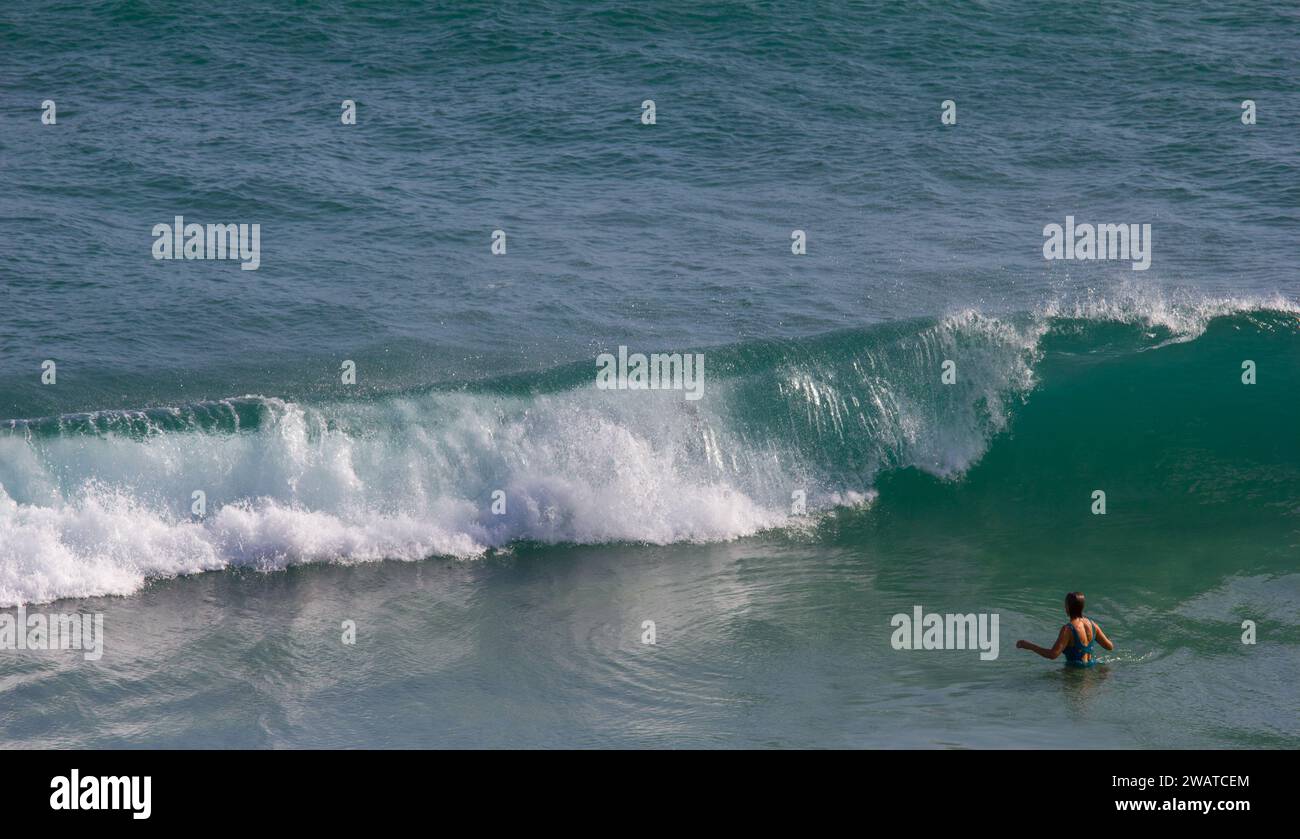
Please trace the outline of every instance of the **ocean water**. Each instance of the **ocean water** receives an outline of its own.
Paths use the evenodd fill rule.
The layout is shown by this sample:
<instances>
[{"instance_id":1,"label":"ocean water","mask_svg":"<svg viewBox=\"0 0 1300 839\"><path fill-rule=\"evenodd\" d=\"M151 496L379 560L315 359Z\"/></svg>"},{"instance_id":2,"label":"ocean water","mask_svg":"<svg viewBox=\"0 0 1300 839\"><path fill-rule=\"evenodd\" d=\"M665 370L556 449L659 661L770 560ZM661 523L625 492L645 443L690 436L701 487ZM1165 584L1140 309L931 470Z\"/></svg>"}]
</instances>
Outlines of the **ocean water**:
<instances>
[{"instance_id":1,"label":"ocean water","mask_svg":"<svg viewBox=\"0 0 1300 839\"><path fill-rule=\"evenodd\" d=\"M774 3L227 3L207 11L126 0L83 4L10 2L0 14L0 614L102 613L104 653L0 650L0 744L15 747L1300 747L1300 142L1300 15L1292 4L1128 3L1031 8L1015 3L823 3L796 10ZM703 392L598 390L596 357L619 349L703 353ZM154 260L152 227L180 215L190 222L260 224L260 262ZM1043 227L1066 221L1151 225L1151 264L1043 259ZM893 648L893 615L926 612L998 615L998 653ZM1014 648L1020 637L1048 646L1062 623L1064 592L1081 589L1117 649L1082 673ZM343 99L356 101L357 124L340 123ZM806 231L807 254L791 253L791 231ZM1244 99L1256 102L1257 124L1242 124ZM951 99L958 123L941 124L941 102Z\"/></svg>"}]
</instances>

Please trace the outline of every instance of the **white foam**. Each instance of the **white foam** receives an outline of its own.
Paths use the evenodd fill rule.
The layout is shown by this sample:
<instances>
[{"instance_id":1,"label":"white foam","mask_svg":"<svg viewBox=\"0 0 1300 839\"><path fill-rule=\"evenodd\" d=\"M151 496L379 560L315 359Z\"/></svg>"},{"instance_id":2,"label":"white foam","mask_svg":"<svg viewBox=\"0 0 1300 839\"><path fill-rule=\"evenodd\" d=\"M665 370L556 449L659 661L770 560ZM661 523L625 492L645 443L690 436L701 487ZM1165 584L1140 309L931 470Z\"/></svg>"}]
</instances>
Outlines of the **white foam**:
<instances>
[{"instance_id":1,"label":"white foam","mask_svg":"<svg viewBox=\"0 0 1300 839\"><path fill-rule=\"evenodd\" d=\"M1238 313L1273 311L1300 314L1300 304L1281 295L1240 297L1212 297L1190 292L1181 293L1141 284L1128 280L1107 291L1090 290L1081 295L1055 300L1041 307L1038 314L1041 318L1068 318L1098 322L1116 322L1164 328L1176 340L1190 340L1201 336L1212 319Z\"/></svg>"},{"instance_id":2,"label":"white foam","mask_svg":"<svg viewBox=\"0 0 1300 839\"><path fill-rule=\"evenodd\" d=\"M971 310L954 313L928 328L883 339L873 335L843 357L818 357L707 381L705 399L687 403L680 392L576 390L530 397L440 393L311 407L264 399L266 419L237 433L157 430L143 437L15 432L0 438L0 606L136 591L151 579L237 566L271 569L302 562L349 562L441 556L471 558L522 540L563 543L723 541L779 527L807 528L808 519L791 515L792 491L804 490L812 517L836 507L870 506L872 477L880 469L911 465L951 479L971 466L1008 422L1006 406L1033 387L1038 344L1054 316L1160 324L1180 334L1198 334L1214 315L1254 309L1300 310L1288 300L1171 302L1144 292L1049 305L1031 317L998 319ZM957 385L935 388L943 359L959 359ZM206 492L206 516L191 515L192 492ZM505 492L505 514L491 511L495 491ZM736 418L763 401L760 420Z\"/></svg>"},{"instance_id":3,"label":"white foam","mask_svg":"<svg viewBox=\"0 0 1300 839\"><path fill-rule=\"evenodd\" d=\"M761 468L746 482L696 456L695 445L705 422L667 394L609 394L591 390L531 399L433 395L368 406L340 405L316 411L272 400L272 416L256 431L236 434L179 432L136 438L92 436L0 440L0 605L133 592L150 579L235 566L272 569L303 562L348 562L445 556L468 558L521 539L557 543L718 541L782 525L788 516L784 503L763 501ZM189 508L194 490L206 492L208 515L196 519ZM505 515L494 515L491 506L496 489L505 492ZM349 433L334 424L341 419L361 430ZM764 479L781 482L769 469Z\"/></svg>"}]
</instances>

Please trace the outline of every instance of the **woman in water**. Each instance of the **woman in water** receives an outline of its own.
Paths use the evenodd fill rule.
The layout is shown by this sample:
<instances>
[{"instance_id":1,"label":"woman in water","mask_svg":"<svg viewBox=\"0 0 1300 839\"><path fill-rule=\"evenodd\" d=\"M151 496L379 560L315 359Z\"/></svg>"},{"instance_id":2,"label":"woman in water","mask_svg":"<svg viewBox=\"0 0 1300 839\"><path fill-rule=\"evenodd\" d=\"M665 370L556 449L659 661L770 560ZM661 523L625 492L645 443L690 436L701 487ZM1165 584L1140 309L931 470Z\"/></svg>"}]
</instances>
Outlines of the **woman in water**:
<instances>
[{"instance_id":1,"label":"woman in water","mask_svg":"<svg viewBox=\"0 0 1300 839\"><path fill-rule=\"evenodd\" d=\"M1017 649L1027 649L1053 661L1064 651L1067 665L1079 667L1091 667L1097 662L1092 647L1098 641L1108 651L1114 649L1114 645L1095 622L1083 616L1085 598L1083 592L1073 592L1066 595L1065 606L1070 621L1061 628L1054 645L1049 650L1024 640L1016 641Z\"/></svg>"}]
</instances>

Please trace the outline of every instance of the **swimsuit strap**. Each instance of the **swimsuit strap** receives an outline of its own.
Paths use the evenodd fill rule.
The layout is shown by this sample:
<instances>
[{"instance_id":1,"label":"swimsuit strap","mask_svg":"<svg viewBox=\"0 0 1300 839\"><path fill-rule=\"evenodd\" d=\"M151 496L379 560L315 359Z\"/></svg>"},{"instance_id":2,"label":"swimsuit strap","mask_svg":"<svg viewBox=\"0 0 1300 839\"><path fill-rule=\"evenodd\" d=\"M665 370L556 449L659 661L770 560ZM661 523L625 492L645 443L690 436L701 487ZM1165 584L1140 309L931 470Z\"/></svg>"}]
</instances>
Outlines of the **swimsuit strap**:
<instances>
[{"instance_id":1,"label":"swimsuit strap","mask_svg":"<svg viewBox=\"0 0 1300 839\"><path fill-rule=\"evenodd\" d=\"M1093 638L1085 645L1079 631L1075 626L1072 619L1069 623L1074 640L1067 650L1066 659L1070 662L1085 666L1090 666L1095 663L1095 655L1092 649L1097 637L1097 625L1090 619L1084 618L1093 628ZM1085 654L1089 656L1087 661L1082 660Z\"/></svg>"},{"instance_id":2,"label":"swimsuit strap","mask_svg":"<svg viewBox=\"0 0 1300 839\"><path fill-rule=\"evenodd\" d=\"M1074 619L1070 623L1070 631L1074 633L1074 643L1085 652L1092 653L1092 645L1096 643L1097 639L1097 624L1092 622L1090 618L1084 618L1088 623L1092 623L1092 640L1085 644L1083 642L1083 636L1079 634L1079 628L1074 626Z\"/></svg>"}]
</instances>

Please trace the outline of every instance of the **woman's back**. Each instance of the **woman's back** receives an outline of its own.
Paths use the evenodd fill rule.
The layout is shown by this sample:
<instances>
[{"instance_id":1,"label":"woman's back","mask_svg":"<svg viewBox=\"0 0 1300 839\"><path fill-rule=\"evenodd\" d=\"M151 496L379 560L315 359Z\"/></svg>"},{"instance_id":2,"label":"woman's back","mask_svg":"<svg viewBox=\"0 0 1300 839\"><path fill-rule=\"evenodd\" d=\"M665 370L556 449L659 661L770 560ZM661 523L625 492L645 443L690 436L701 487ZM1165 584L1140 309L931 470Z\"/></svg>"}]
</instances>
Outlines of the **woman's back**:
<instances>
[{"instance_id":1,"label":"woman's back","mask_svg":"<svg viewBox=\"0 0 1300 839\"><path fill-rule=\"evenodd\" d=\"M1081 616L1076 618L1072 618L1067 625L1073 633L1073 640L1063 651L1068 662L1080 666L1090 666L1096 662L1092 650L1097 633L1096 625L1088 618Z\"/></svg>"},{"instance_id":2,"label":"woman's back","mask_svg":"<svg viewBox=\"0 0 1300 839\"><path fill-rule=\"evenodd\" d=\"M1082 592L1070 592L1064 600L1069 622L1061 627L1056 641L1050 649L1041 647L1025 640L1016 641L1017 649L1028 649L1045 658L1054 660L1063 653L1068 665L1090 667L1097 662L1092 647L1098 641L1104 649L1113 650L1114 645L1099 626L1092 620L1083 616L1085 598Z\"/></svg>"}]
</instances>

